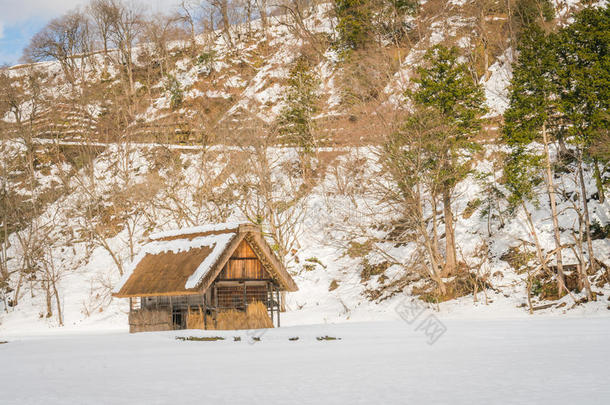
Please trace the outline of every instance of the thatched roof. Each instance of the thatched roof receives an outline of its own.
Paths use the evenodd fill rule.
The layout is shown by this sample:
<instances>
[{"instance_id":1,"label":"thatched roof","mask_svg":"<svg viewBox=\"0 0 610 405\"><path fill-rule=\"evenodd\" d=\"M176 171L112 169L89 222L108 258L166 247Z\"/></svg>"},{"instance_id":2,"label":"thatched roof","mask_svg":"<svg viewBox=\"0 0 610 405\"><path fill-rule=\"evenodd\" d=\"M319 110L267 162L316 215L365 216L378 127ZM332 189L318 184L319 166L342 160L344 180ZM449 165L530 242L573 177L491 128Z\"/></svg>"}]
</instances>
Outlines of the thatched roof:
<instances>
[{"instance_id":1,"label":"thatched roof","mask_svg":"<svg viewBox=\"0 0 610 405\"><path fill-rule=\"evenodd\" d=\"M286 270L265 241L257 227L250 224L230 223L184 229L154 234L150 236L150 242L144 246L126 271L123 278L112 294L117 297L139 297L146 296L199 294L211 285L242 240L246 239L253 249L266 270L275 280L282 290L296 291L298 288Z\"/></svg>"}]
</instances>

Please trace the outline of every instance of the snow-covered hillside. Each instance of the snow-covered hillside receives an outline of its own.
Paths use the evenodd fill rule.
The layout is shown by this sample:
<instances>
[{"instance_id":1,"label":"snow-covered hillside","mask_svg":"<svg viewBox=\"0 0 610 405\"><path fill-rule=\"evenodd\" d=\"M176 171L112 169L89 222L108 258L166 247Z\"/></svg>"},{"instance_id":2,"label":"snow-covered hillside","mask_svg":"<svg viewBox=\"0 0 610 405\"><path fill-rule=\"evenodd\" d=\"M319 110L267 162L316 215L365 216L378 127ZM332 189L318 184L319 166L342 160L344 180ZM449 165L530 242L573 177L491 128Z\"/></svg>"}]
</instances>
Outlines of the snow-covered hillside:
<instances>
[{"instance_id":1,"label":"snow-covered hillside","mask_svg":"<svg viewBox=\"0 0 610 405\"><path fill-rule=\"evenodd\" d=\"M67 185L72 191L50 204L36 222L55 243L50 254L58 271L65 329L126 329L127 302L110 298L109 293L120 278L118 262L124 269L151 232L200 223L247 220L238 200L230 201L218 212L218 202L196 200L205 184L214 183L215 193L234 193L235 174L225 179L222 173L239 162L238 152L229 148L219 147L205 153L172 151L174 164L159 169L157 160L163 149L141 146L130 149L126 157L116 148L110 148L96 158L92 176L75 175ZM376 242L384 233L377 224L389 223L393 214L368 190L380 175L374 147L320 151L317 163L322 170L315 186L283 219L294 221L291 226L295 233L294 247L287 257L289 268L300 290L287 296L287 324L319 323L352 320L389 320L398 318L395 307L426 281L409 272L416 249L414 244L393 245L387 242ZM506 217L503 227L483 214L485 203L469 213L468 204L485 193L484 184L473 175L459 187L455 209L459 216L457 238L464 262L477 268L477 274L489 283L493 289L430 307L455 316L494 317L526 316L526 282L527 274L506 259L510 249L530 244L530 237L523 216ZM79 208L92 199L111 211L119 201L113 190L116 186L130 190L152 190L153 194L142 200L132 198L121 206L132 211L130 216L102 241L96 238L82 241L82 235L92 230ZM56 328L56 318L43 319L45 294L23 294L19 305L2 314L2 328L4 332ZM568 295L538 313L607 314L606 297L610 296L610 285L602 282L595 290L601 298L586 305L576 305L583 294ZM279 203L294 192L295 185L284 169L295 163L296 151L287 147L269 151L274 160L272 177L274 197ZM552 231L547 203L543 199L538 209L533 212L539 235L545 246L552 246ZM565 230L563 238L568 241L576 220L570 201L564 201L560 221ZM608 203L600 204L591 199L591 213L594 220L606 225L610 216ZM594 240L598 260L610 263L610 245L607 239ZM13 234L9 257L19 257L21 245ZM568 176L560 179L567 194L575 191ZM353 170L357 163L358 178L338 175L341 171ZM490 160L484 159L479 162L479 173L492 166ZM375 245L359 253L352 253L354 246ZM45 182L62 181L51 171ZM368 274L368 268L381 263L381 270ZM496 152L491 145L486 155L491 158ZM105 220L113 222L118 218L109 213ZM589 189L595 191L594 181L589 177ZM18 260L11 260L10 265L19 266ZM603 281L603 273L592 280Z\"/></svg>"},{"instance_id":2,"label":"snow-covered hillside","mask_svg":"<svg viewBox=\"0 0 610 405\"><path fill-rule=\"evenodd\" d=\"M126 99L119 67L112 64L104 71L102 54L92 55L75 87L65 82L58 62L46 62L7 69L14 103L0 113L2 187L8 191L3 209L3 257L10 280L0 303L0 336L63 330L127 330L128 304L109 295L151 232L229 221L261 221L272 245L282 255L300 290L288 295L284 325L399 319L396 309L405 299L425 299L426 306L446 317L503 318L528 316L527 290L529 271L536 267L533 240L523 211L508 212L501 164L507 149L498 139L498 124L505 109L514 56L510 41L502 36L506 17L492 9L480 14L476 2L429 0L415 19L419 28L408 46L393 47L388 43L388 69L380 72L374 100L356 107L345 102L344 65L329 40L336 24L329 3L318 4L306 17L301 31L295 32L286 16L274 16L265 38L259 23L234 27L235 42L231 47L219 31L197 37L198 52L189 52L184 41L171 42L168 70L164 75L149 73L149 45L136 48L135 99ZM380 164L383 113L408 110L405 92L427 49L440 42L472 51L489 110L481 145L470 173L453 195L459 261L467 271L465 277L451 276L444 281L457 287L453 299L438 303L426 298L431 283L422 274L416 242L391 238L398 215L379 190L389 181ZM276 143L266 144L266 136L285 103L288 75L295 59L302 54L310 55L319 83L320 111L315 120L322 135L305 177L297 149ZM584 173L591 220L600 230L592 241L599 267L589 276L597 301L584 303L580 285L558 300L543 296L546 280L540 280L532 305L535 315L610 315L608 271L610 264L610 241L606 230L610 221L610 202L601 202L592 166L586 165ZM579 192L576 175L567 169L556 173L559 218L566 265L578 262ZM553 228L547 195L539 185L537 203L528 204L545 255L554 249ZM566 19L580 4L573 1L557 3L560 22ZM319 49L310 49L304 38L321 38ZM181 95L180 106L174 105L176 93ZM59 307L64 326L58 327ZM482 44L492 44L481 54Z\"/></svg>"}]
</instances>

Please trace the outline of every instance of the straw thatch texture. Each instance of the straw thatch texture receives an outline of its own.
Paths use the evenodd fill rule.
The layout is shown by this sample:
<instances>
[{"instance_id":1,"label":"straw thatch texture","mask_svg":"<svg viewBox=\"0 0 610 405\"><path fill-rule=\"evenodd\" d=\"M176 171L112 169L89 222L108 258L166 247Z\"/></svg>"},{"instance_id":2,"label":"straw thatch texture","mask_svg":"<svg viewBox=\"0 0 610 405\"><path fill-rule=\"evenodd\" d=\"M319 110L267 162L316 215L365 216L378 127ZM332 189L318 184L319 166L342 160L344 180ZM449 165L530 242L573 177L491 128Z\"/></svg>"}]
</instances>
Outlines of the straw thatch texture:
<instances>
[{"instance_id":1,"label":"straw thatch texture","mask_svg":"<svg viewBox=\"0 0 610 405\"><path fill-rule=\"evenodd\" d=\"M148 309L142 309L130 312L129 317L130 333L153 331L164 331L173 329L172 321L170 312L167 310L162 310L156 309L152 310Z\"/></svg>"},{"instance_id":2,"label":"straw thatch texture","mask_svg":"<svg viewBox=\"0 0 610 405\"><path fill-rule=\"evenodd\" d=\"M267 308L265 304L259 301L256 301L249 304L247 308L247 315L248 329L273 328L273 323L267 311Z\"/></svg>"},{"instance_id":3,"label":"straw thatch texture","mask_svg":"<svg viewBox=\"0 0 610 405\"><path fill-rule=\"evenodd\" d=\"M116 288L113 297L139 297L199 294L207 289L218 277L220 272L225 269L224 277L235 278L261 279L270 277L276 281L282 291L296 291L298 288L289 274L270 248L257 227L250 224L228 225L221 224L217 226L203 227L161 233L142 249L129 273Z\"/></svg>"},{"instance_id":4,"label":"straw thatch texture","mask_svg":"<svg viewBox=\"0 0 610 405\"><path fill-rule=\"evenodd\" d=\"M216 320L216 325L214 325L214 321L209 316L207 319L207 325L209 330L229 330L250 329L273 328L273 323L268 314L266 305L258 300L248 305L246 312L234 310L226 310L218 313Z\"/></svg>"},{"instance_id":5,"label":"straw thatch texture","mask_svg":"<svg viewBox=\"0 0 610 405\"><path fill-rule=\"evenodd\" d=\"M194 248L188 251L175 253L171 251L155 254L146 254L137 265L132 274L119 291L117 295L124 296L136 295L134 296L161 295L172 293L175 295L198 291L195 289L186 289L185 286L187 280L195 271L210 253L212 249L207 246L199 248Z\"/></svg>"},{"instance_id":6,"label":"straw thatch texture","mask_svg":"<svg viewBox=\"0 0 610 405\"><path fill-rule=\"evenodd\" d=\"M195 309L191 309L187 312L186 325L186 329L205 329L204 313L200 306L199 308ZM208 319L209 322L209 316Z\"/></svg>"}]
</instances>

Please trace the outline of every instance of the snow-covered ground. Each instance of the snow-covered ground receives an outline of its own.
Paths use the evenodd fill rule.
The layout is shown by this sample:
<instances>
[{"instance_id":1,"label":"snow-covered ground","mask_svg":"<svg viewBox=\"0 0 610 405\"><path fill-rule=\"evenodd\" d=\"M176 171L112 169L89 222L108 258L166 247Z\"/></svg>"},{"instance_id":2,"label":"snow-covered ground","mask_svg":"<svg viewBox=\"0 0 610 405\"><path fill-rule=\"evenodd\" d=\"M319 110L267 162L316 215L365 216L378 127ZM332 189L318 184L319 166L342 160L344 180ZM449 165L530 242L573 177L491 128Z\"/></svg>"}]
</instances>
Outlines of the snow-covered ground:
<instances>
[{"instance_id":1,"label":"snow-covered ground","mask_svg":"<svg viewBox=\"0 0 610 405\"><path fill-rule=\"evenodd\" d=\"M260 336L260 342L252 343L248 331L191 331L130 334L125 333L81 334L13 338L6 344L0 345L0 402L4 404L134 404L138 403L157 404L240 404L244 403L287 404L520 404L529 403L570 404L574 403L605 404L610 402L608 371L610 360L610 318L530 318L515 320L442 320L446 331L431 345L418 319L410 325L402 321L299 326L268 330ZM225 336L224 341L179 341L175 336ZM318 341L316 337L328 335L342 340ZM234 341L232 336L240 336L242 341Z\"/></svg>"}]
</instances>

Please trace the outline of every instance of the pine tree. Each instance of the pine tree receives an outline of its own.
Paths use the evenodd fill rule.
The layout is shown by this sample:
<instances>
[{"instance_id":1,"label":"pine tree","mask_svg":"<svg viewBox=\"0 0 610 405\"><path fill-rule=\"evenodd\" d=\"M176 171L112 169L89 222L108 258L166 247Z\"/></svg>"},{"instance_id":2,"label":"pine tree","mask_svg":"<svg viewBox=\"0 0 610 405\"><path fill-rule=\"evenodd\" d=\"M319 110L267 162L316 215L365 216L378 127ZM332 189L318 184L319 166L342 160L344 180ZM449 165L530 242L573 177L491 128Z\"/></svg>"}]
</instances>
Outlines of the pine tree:
<instances>
[{"instance_id":1,"label":"pine tree","mask_svg":"<svg viewBox=\"0 0 610 405\"><path fill-rule=\"evenodd\" d=\"M453 130L446 134L447 138L443 148L439 151L437 164L442 168L440 190L444 210L446 253L445 274L455 272L457 265L454 225L454 217L451 205L453 191L458 182L466 176L469 170L469 163L467 157L477 146L473 139L480 129L481 125L480 117L485 111L483 90L470 73L466 64L459 61L458 49L437 45L427 52L424 59L426 65L417 69L419 77L414 80L419 86L414 92L410 93L419 105L435 108Z\"/></svg>"},{"instance_id":2,"label":"pine tree","mask_svg":"<svg viewBox=\"0 0 610 405\"><path fill-rule=\"evenodd\" d=\"M545 169L546 174L545 178L552 214L556 252L558 294L562 294L565 288L560 231L557 212L554 180L549 149L550 133L553 128L554 119L558 113L558 108L555 95L557 91L555 72L557 68L557 61L553 47L554 35L546 35L538 25L532 24L521 35L518 47L518 59L513 68L513 77L511 83L510 104L504 115L505 123L503 129L504 139L521 157L523 149L535 141L541 141L544 146L543 158L535 160ZM529 153L539 157L534 151ZM529 160L531 166L534 160ZM541 166L536 169L543 170Z\"/></svg>"},{"instance_id":3,"label":"pine tree","mask_svg":"<svg viewBox=\"0 0 610 405\"><path fill-rule=\"evenodd\" d=\"M446 117L452 120L461 131L463 140L481 128L480 116L486 111L484 104L484 95L482 87L474 80L468 68L467 64L459 61L459 52L456 47L448 48L439 44L428 50L424 58L427 66L422 66L417 69L419 77L414 79L415 83L419 84L419 88L413 93L415 101L421 105L435 107Z\"/></svg>"},{"instance_id":4,"label":"pine tree","mask_svg":"<svg viewBox=\"0 0 610 405\"><path fill-rule=\"evenodd\" d=\"M577 169L581 192L590 269L595 272L595 262L590 231L591 226L587 201L588 197L583 172L583 163L589 156L589 149L597 136L610 128L609 110L610 104L610 5L604 8L587 8L576 15L575 22L561 30L555 47L557 51L559 64L558 71L560 87L559 94L560 98L559 107L568 122L568 132L576 150ZM601 196L603 194L603 185L597 171L597 181Z\"/></svg>"},{"instance_id":5,"label":"pine tree","mask_svg":"<svg viewBox=\"0 0 610 405\"><path fill-rule=\"evenodd\" d=\"M334 9L338 21L336 28L338 36L338 46L340 50L345 51L363 49L370 40L373 30L372 15L372 0L334 0Z\"/></svg>"},{"instance_id":6,"label":"pine tree","mask_svg":"<svg viewBox=\"0 0 610 405\"><path fill-rule=\"evenodd\" d=\"M180 83L176 78L176 77L170 74L166 74L165 89L169 96L170 100L170 106L172 109L176 109L180 108L183 102L184 98L184 91Z\"/></svg>"},{"instance_id":7,"label":"pine tree","mask_svg":"<svg viewBox=\"0 0 610 405\"><path fill-rule=\"evenodd\" d=\"M311 154L315 148L315 143L313 117L318 112L318 93L319 81L314 72L307 58L301 56L297 60L290 72L288 80L288 90L285 96L285 101L286 105L281 112L278 121L278 130L281 138L288 143L298 146L304 154Z\"/></svg>"}]
</instances>

